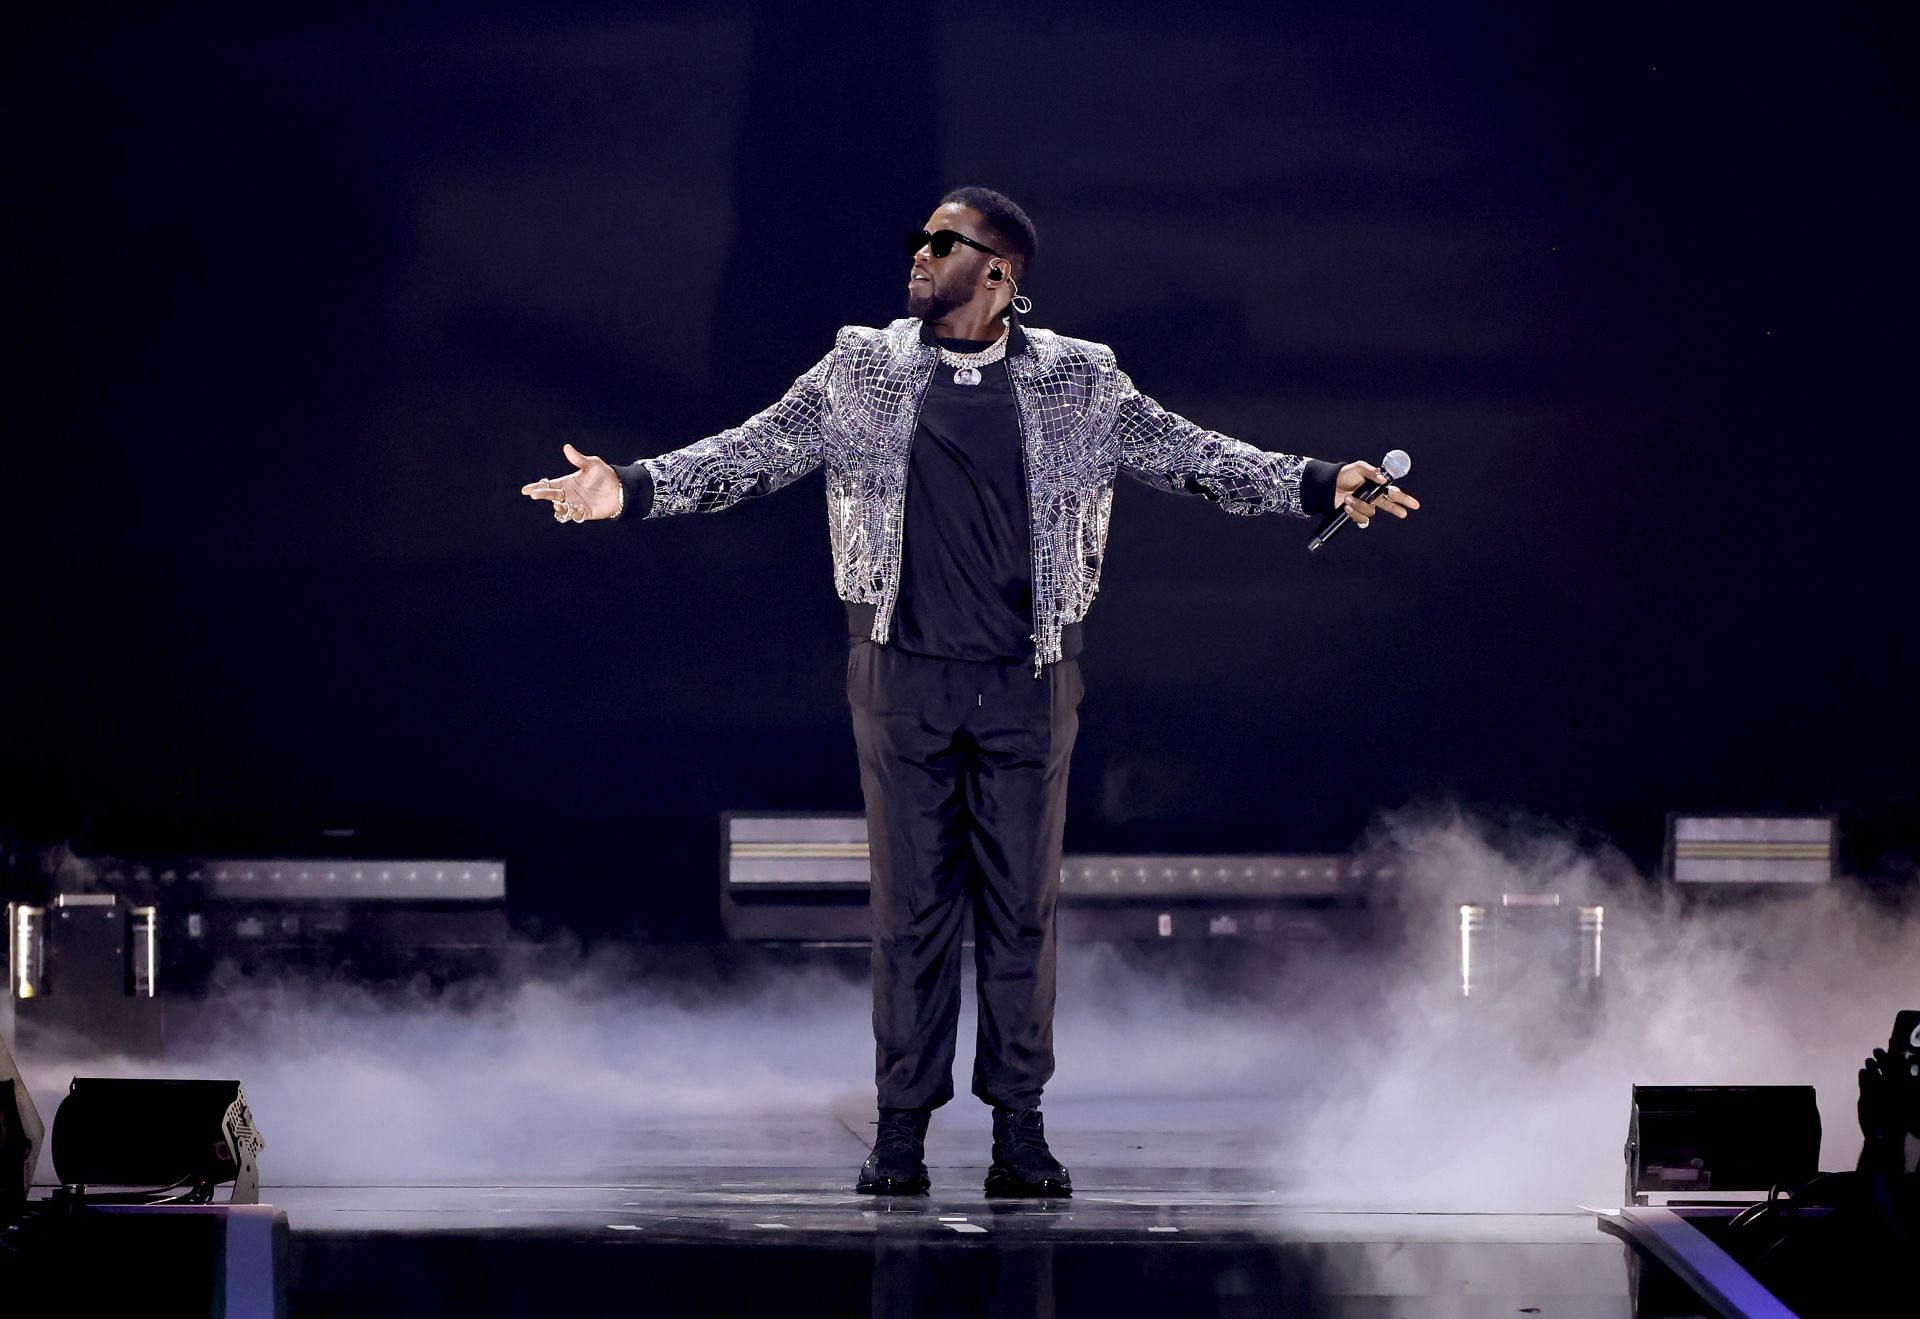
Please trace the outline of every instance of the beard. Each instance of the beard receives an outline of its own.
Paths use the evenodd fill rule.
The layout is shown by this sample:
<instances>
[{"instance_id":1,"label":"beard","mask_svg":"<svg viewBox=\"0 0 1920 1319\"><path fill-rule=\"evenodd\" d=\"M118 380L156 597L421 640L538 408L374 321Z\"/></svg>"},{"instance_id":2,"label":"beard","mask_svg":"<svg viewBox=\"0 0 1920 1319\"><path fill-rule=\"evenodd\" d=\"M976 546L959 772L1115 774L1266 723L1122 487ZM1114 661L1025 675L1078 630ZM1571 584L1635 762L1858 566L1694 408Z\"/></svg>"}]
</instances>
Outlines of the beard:
<instances>
[{"instance_id":1,"label":"beard","mask_svg":"<svg viewBox=\"0 0 1920 1319\"><path fill-rule=\"evenodd\" d=\"M964 304L964 299L934 291L923 292L914 289L907 294L906 313L910 317L930 322L938 320Z\"/></svg>"}]
</instances>

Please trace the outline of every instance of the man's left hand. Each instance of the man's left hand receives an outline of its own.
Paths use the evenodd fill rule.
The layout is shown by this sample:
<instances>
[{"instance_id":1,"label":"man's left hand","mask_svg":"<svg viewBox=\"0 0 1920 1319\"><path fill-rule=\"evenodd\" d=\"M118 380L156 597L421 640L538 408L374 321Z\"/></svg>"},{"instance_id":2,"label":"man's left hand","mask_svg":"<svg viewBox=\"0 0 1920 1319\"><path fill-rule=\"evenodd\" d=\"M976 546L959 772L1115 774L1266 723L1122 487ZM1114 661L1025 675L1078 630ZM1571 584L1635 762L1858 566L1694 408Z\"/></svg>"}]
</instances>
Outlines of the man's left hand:
<instances>
[{"instance_id":1,"label":"man's left hand","mask_svg":"<svg viewBox=\"0 0 1920 1319\"><path fill-rule=\"evenodd\" d=\"M1336 509L1345 509L1356 526L1365 528L1375 513L1384 512L1402 519L1421 507L1420 502L1391 484L1388 475L1375 464L1356 461L1343 465L1337 478L1334 503ZM1387 486L1371 503L1355 497L1369 483Z\"/></svg>"}]
</instances>

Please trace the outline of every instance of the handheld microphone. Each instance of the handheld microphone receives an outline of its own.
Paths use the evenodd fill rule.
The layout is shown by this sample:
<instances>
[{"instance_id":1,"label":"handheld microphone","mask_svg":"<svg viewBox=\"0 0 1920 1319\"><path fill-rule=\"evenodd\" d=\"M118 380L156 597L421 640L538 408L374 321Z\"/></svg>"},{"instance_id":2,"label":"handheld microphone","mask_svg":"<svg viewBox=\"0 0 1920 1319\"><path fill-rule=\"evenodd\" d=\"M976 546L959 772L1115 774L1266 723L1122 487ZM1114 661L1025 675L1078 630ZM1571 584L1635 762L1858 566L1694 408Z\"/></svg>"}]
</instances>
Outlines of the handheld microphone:
<instances>
[{"instance_id":1,"label":"handheld microphone","mask_svg":"<svg viewBox=\"0 0 1920 1319\"><path fill-rule=\"evenodd\" d=\"M1353 520L1343 506L1325 520L1307 546L1309 552L1315 552L1342 527ZM1411 471L1411 459L1404 450L1394 449L1384 456L1379 465L1392 482L1403 478ZM1369 503L1373 502L1387 489L1386 485L1368 481L1353 497Z\"/></svg>"}]
</instances>

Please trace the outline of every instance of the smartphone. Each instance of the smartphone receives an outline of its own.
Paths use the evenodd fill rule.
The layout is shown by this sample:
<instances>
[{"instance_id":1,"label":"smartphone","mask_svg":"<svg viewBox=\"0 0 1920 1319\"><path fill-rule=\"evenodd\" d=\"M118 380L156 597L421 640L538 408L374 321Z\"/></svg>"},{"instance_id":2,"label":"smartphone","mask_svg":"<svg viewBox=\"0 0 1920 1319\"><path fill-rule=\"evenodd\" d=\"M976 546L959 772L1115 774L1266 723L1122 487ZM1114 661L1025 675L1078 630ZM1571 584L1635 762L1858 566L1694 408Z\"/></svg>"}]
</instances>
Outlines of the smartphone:
<instances>
[{"instance_id":1,"label":"smartphone","mask_svg":"<svg viewBox=\"0 0 1920 1319\"><path fill-rule=\"evenodd\" d=\"M1920 1137L1920 1010L1903 1010L1897 1013L1887 1049L1886 1073L1891 1086L1895 1104L1908 1132Z\"/></svg>"}]
</instances>

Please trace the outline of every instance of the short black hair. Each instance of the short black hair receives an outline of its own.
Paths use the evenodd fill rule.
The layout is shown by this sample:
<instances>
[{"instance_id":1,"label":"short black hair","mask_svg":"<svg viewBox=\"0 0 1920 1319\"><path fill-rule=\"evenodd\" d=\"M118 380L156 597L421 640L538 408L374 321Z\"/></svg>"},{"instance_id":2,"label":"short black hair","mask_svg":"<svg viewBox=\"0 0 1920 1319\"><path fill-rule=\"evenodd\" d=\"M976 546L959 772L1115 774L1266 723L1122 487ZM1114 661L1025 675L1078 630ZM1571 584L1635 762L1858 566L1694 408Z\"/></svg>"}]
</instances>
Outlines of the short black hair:
<instances>
[{"instance_id":1,"label":"short black hair","mask_svg":"<svg viewBox=\"0 0 1920 1319\"><path fill-rule=\"evenodd\" d=\"M953 189L942 198L940 204L958 203L980 211L998 241L993 245L1012 260L1014 279L1024 279L1031 269L1037 250L1037 235L1034 225L1024 210L1004 194L986 187L964 186Z\"/></svg>"}]
</instances>

